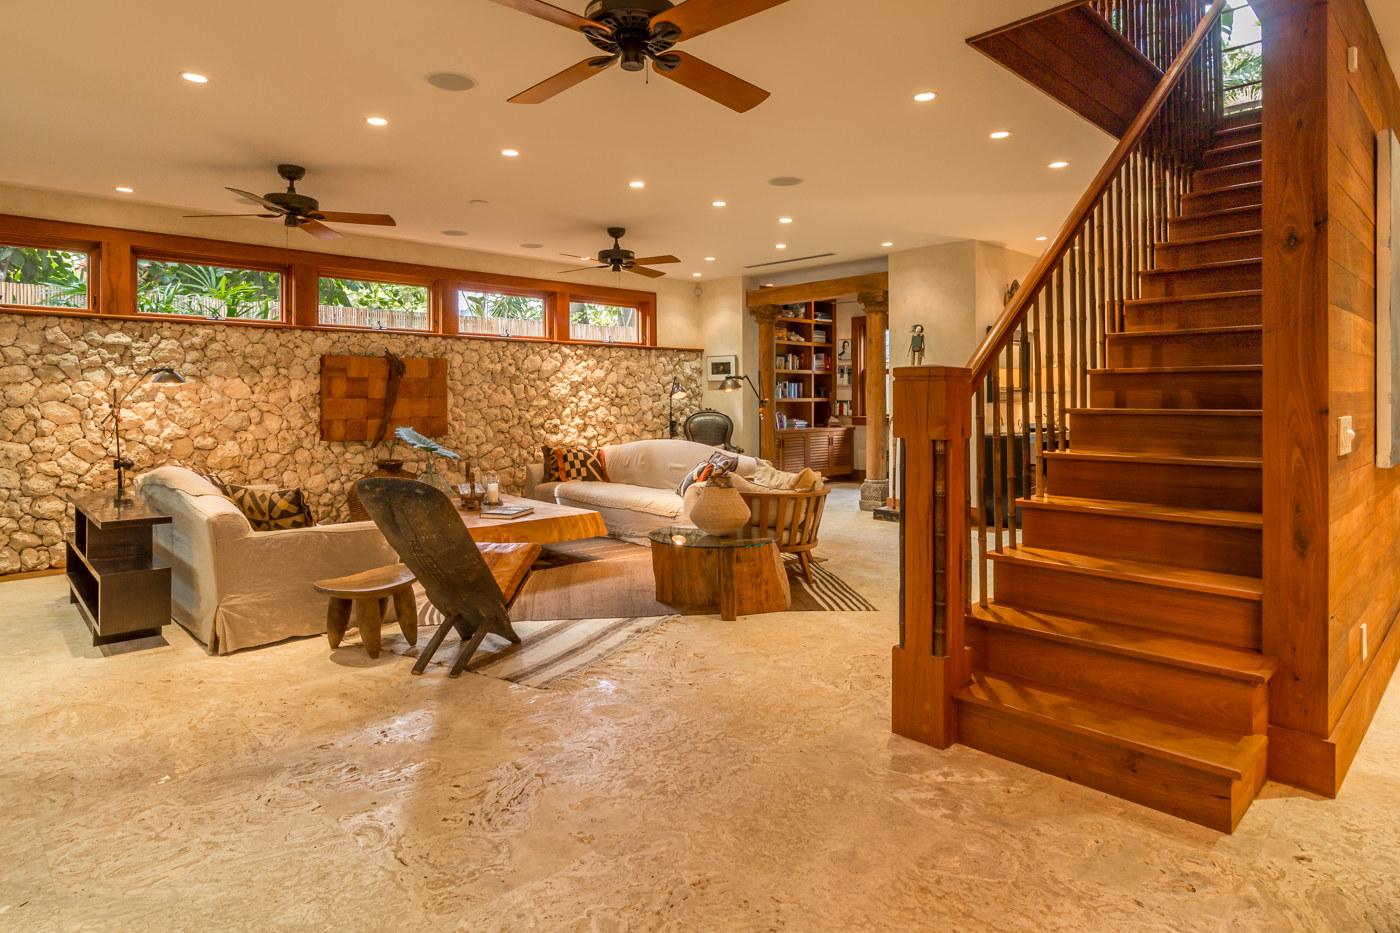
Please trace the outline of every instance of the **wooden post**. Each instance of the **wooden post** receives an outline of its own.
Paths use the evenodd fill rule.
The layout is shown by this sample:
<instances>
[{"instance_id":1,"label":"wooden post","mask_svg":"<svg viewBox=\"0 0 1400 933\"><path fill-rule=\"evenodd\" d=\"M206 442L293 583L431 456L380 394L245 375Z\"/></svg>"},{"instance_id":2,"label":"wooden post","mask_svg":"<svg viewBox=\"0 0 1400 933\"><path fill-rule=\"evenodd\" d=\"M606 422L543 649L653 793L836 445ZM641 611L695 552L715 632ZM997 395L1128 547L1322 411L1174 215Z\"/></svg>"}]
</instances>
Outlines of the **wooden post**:
<instances>
[{"instance_id":1,"label":"wooden post","mask_svg":"<svg viewBox=\"0 0 1400 933\"><path fill-rule=\"evenodd\" d=\"M319 322L319 277L316 267L306 263L294 263L290 268L290 282L288 293L290 312L289 316L291 323L301 327L315 327Z\"/></svg>"},{"instance_id":2,"label":"wooden post","mask_svg":"<svg viewBox=\"0 0 1400 933\"><path fill-rule=\"evenodd\" d=\"M943 749L956 742L956 721L951 692L968 681L971 672L962 634L968 597L964 572L970 544L967 502L969 433L972 408L971 370L963 368L939 367L903 367L895 369L893 431L904 443L903 488L901 508L901 577L900 642L892 651L892 732Z\"/></svg>"},{"instance_id":3,"label":"wooden post","mask_svg":"<svg viewBox=\"0 0 1400 933\"><path fill-rule=\"evenodd\" d=\"M886 350L889 312L888 291L860 292L858 299L866 313L866 388L865 392L866 434L866 480L887 480L889 476L887 459L887 396L886 377L888 362Z\"/></svg>"},{"instance_id":4,"label":"wooden post","mask_svg":"<svg viewBox=\"0 0 1400 933\"><path fill-rule=\"evenodd\" d=\"M751 306L750 313L759 325L759 374L757 388L763 398L774 399L776 391L776 354L775 323L780 314L781 306L774 304ZM769 406L760 407L760 458L776 462L776 431L775 420L770 410L774 405L770 402Z\"/></svg>"}]
</instances>

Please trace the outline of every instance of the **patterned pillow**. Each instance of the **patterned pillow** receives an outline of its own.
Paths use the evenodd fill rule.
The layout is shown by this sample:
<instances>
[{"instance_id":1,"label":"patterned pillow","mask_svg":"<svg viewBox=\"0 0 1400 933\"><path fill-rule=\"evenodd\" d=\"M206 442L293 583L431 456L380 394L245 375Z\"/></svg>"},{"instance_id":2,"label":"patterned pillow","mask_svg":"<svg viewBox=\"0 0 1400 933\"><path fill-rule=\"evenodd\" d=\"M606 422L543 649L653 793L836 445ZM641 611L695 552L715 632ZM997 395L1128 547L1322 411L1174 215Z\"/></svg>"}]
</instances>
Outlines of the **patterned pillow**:
<instances>
[{"instance_id":1,"label":"patterned pillow","mask_svg":"<svg viewBox=\"0 0 1400 933\"><path fill-rule=\"evenodd\" d=\"M609 482L603 448L569 447L552 448L545 445L542 449L544 468L544 482L573 481Z\"/></svg>"},{"instance_id":2,"label":"patterned pillow","mask_svg":"<svg viewBox=\"0 0 1400 933\"><path fill-rule=\"evenodd\" d=\"M220 489L239 509L246 517L255 531L267 531L311 527L315 526L316 522L302 491L298 489L274 490L255 489L224 483Z\"/></svg>"},{"instance_id":3,"label":"patterned pillow","mask_svg":"<svg viewBox=\"0 0 1400 933\"><path fill-rule=\"evenodd\" d=\"M739 459L735 455L721 451L717 451L706 460L702 462L692 469L680 483L677 489L677 495L684 497L687 489L693 484L707 480L712 475L729 473L737 469Z\"/></svg>"}]
</instances>

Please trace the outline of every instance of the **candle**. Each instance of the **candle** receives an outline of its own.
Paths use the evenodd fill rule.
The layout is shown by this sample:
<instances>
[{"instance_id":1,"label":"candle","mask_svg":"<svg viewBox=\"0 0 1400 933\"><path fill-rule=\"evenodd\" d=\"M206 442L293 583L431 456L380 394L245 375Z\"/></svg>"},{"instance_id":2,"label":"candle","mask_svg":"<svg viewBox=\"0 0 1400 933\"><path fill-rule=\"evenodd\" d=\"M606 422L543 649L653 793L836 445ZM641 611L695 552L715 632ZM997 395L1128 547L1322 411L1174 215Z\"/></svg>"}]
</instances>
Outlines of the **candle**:
<instances>
[{"instance_id":1,"label":"candle","mask_svg":"<svg viewBox=\"0 0 1400 933\"><path fill-rule=\"evenodd\" d=\"M500 493L500 485L499 478L495 473L488 474L484 477L486 494L487 500L490 505L495 506L501 504Z\"/></svg>"}]
</instances>

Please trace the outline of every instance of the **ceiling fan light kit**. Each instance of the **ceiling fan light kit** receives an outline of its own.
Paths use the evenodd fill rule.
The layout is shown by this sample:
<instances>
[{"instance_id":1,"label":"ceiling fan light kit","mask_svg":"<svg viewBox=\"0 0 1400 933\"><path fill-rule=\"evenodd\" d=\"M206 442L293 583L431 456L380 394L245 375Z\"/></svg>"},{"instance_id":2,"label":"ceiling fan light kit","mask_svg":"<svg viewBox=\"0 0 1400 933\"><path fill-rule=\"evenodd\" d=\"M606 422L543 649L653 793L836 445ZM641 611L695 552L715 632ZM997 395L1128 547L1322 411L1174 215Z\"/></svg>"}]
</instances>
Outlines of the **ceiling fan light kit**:
<instances>
[{"instance_id":1,"label":"ceiling fan light kit","mask_svg":"<svg viewBox=\"0 0 1400 933\"><path fill-rule=\"evenodd\" d=\"M657 73L740 113L751 109L767 98L770 93L684 52L672 51L673 45L780 4L786 0L685 0L677 6L669 0L590 0L583 17L540 0L494 0L501 4L579 32L607 56L588 58L509 99L515 103L540 103L620 62L623 71L643 72L649 60Z\"/></svg>"}]
</instances>

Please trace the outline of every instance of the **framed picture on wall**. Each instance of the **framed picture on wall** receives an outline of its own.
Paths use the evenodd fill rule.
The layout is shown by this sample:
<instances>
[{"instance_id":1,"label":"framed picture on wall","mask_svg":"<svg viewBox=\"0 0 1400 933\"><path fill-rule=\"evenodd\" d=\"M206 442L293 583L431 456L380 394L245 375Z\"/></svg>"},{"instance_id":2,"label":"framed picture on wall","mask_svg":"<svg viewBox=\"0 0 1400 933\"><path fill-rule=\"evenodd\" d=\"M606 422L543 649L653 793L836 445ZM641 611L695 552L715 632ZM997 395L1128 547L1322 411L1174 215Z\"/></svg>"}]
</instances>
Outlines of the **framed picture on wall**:
<instances>
[{"instance_id":1,"label":"framed picture on wall","mask_svg":"<svg viewBox=\"0 0 1400 933\"><path fill-rule=\"evenodd\" d=\"M839 347L838 358L842 359L846 359L850 358L850 339L844 339L839 341Z\"/></svg>"},{"instance_id":2,"label":"framed picture on wall","mask_svg":"<svg viewBox=\"0 0 1400 933\"><path fill-rule=\"evenodd\" d=\"M725 356L706 356L707 379L711 381L720 381L731 376L737 375L737 358L734 354Z\"/></svg>"}]
</instances>

